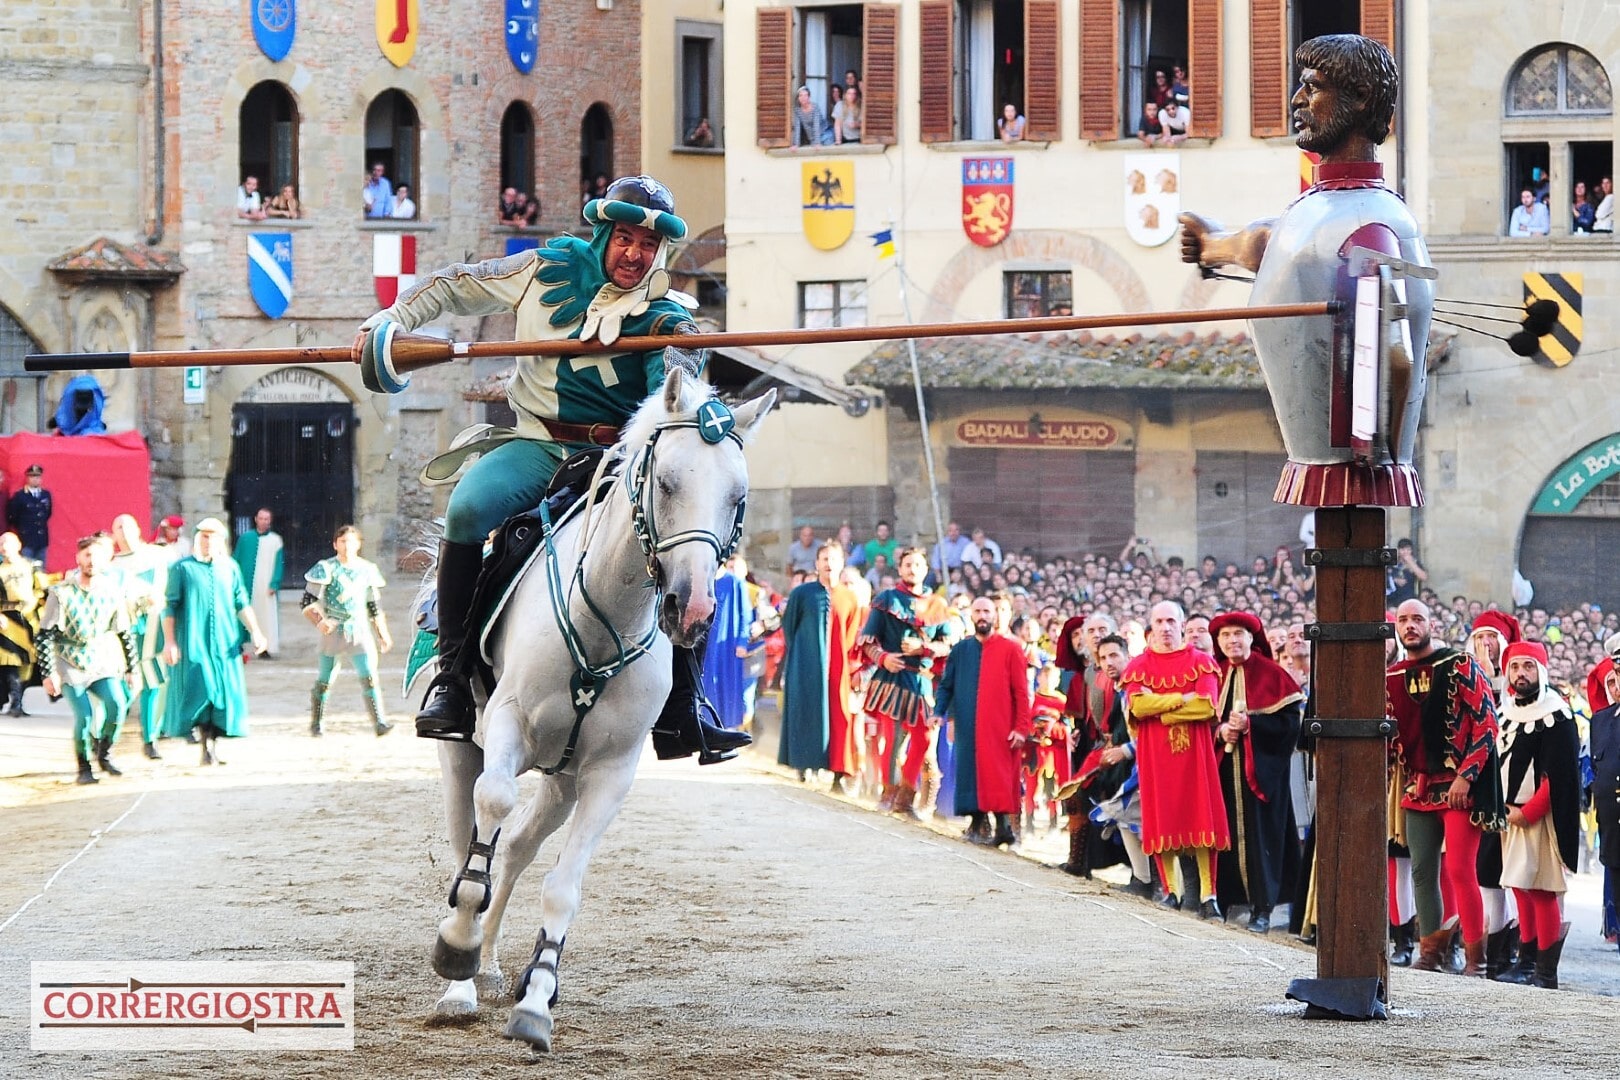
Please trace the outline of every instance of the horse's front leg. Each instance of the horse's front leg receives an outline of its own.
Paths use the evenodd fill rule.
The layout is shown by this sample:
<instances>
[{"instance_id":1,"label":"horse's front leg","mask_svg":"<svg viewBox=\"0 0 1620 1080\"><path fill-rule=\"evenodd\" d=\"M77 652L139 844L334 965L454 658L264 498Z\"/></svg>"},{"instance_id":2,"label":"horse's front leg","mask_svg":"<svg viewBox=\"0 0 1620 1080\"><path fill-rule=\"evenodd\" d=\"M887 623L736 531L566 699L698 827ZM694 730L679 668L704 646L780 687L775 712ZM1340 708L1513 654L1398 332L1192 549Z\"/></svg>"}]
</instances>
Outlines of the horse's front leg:
<instances>
[{"instance_id":1,"label":"horse's front leg","mask_svg":"<svg viewBox=\"0 0 1620 1080\"><path fill-rule=\"evenodd\" d=\"M492 703L485 711L483 769L473 787L474 822L462 866L451 881L448 899L451 911L440 923L432 955L434 971L450 980L472 980L478 972L483 935L483 916L492 902L494 861L502 826L518 802L517 777L532 765L523 736L521 715L508 697Z\"/></svg>"},{"instance_id":2,"label":"horse's front leg","mask_svg":"<svg viewBox=\"0 0 1620 1080\"><path fill-rule=\"evenodd\" d=\"M472 742L439 742L439 753L448 837L453 860L463 860L473 833L474 819L473 787L483 766L483 749ZM469 1021L477 1015L478 1002L474 979L451 980L429 1016L429 1023L455 1023Z\"/></svg>"},{"instance_id":3,"label":"horse's front leg","mask_svg":"<svg viewBox=\"0 0 1620 1080\"><path fill-rule=\"evenodd\" d=\"M481 992L491 997L501 992L502 978L497 952L504 913L518 879L534 860L541 846L563 823L576 803L575 777L560 774L546 779L530 800L520 809L503 829L492 902L484 917L484 940L480 970L476 981Z\"/></svg>"},{"instance_id":4,"label":"horse's front leg","mask_svg":"<svg viewBox=\"0 0 1620 1080\"><path fill-rule=\"evenodd\" d=\"M558 999L558 966L568 929L579 908L582 881L586 867L600 840L622 806L633 782L641 746L639 739L631 749L612 759L594 760L581 767L578 779L578 810L568 830L557 865L546 875L543 887L542 924L533 956L514 991L516 1001L504 1033L507 1037L524 1040L543 1052L551 1050L553 1025L551 1009Z\"/></svg>"}]
</instances>

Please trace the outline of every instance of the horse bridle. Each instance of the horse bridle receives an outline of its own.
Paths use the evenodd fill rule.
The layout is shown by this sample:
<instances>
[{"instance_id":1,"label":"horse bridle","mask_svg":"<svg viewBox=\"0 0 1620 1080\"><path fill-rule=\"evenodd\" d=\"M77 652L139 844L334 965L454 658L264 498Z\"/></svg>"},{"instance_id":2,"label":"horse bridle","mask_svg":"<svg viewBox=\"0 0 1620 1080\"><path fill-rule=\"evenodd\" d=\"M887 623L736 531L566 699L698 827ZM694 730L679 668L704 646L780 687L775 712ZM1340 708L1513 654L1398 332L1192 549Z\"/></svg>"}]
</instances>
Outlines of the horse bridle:
<instances>
[{"instance_id":1,"label":"horse bridle","mask_svg":"<svg viewBox=\"0 0 1620 1080\"><path fill-rule=\"evenodd\" d=\"M657 426L625 475L626 492L632 507L632 528L647 563L648 575L660 591L665 584L658 556L690 542L707 544L715 551L718 562L723 563L736 551L743 535L747 498L740 499L736 505L729 537L723 541L717 533L704 529L689 529L665 536L659 536L650 483L658 438L666 431L680 429L700 429L699 420L670 420ZM744 444L735 431L731 429L719 441L731 441L741 448Z\"/></svg>"}]
</instances>

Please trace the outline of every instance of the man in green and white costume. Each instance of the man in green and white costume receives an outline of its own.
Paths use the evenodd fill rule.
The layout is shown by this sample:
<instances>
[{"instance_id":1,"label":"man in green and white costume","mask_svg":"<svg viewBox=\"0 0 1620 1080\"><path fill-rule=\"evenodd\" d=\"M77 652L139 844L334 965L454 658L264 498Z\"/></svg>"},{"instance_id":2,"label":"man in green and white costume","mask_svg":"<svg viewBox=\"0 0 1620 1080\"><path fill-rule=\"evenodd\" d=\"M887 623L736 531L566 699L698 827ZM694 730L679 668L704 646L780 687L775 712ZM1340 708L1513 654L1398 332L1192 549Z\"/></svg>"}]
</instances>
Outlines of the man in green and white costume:
<instances>
[{"instance_id":1,"label":"man in green and white costume","mask_svg":"<svg viewBox=\"0 0 1620 1080\"><path fill-rule=\"evenodd\" d=\"M167 580L170 563L165 548L144 541L139 523L131 514L121 514L113 520L114 555L113 568L121 573L126 604L132 623L131 629L136 646L132 688L140 716L144 754L152 760L160 759L155 743L161 733L163 693L168 674L163 658L162 612L167 602Z\"/></svg>"},{"instance_id":2,"label":"man in green and white costume","mask_svg":"<svg viewBox=\"0 0 1620 1080\"><path fill-rule=\"evenodd\" d=\"M424 326L443 314L478 315L515 312L517 337L528 340L599 340L610 345L621 336L695 333L690 313L667 295L669 245L687 233L668 188L649 176L616 179L602 197L585 203L584 219L594 227L591 240L559 236L540 248L475 264L459 264L435 272L364 323L357 345L364 381L373 390L398 394L409 384L392 366L391 347L395 334ZM438 566L440 670L417 717L418 736L465 741L474 735L475 709L468 678L456 660L467 635L467 616L487 536L509 517L537 507L559 465L577 450L616 443L620 430L648 396L660 388L671 365L700 374L703 358L673 346L647 352L569 357L519 357L507 396L517 419L516 437L486 451L458 482L449 504ZM701 696L697 658L691 650L675 649L673 691L654 727L654 746L661 758L697 755L703 764L727 759L751 739L710 722L712 708Z\"/></svg>"},{"instance_id":3,"label":"man in green and white costume","mask_svg":"<svg viewBox=\"0 0 1620 1080\"><path fill-rule=\"evenodd\" d=\"M304 617L320 631L319 668L311 696L311 736L323 735L325 708L340 658L348 655L356 670L365 705L379 737L393 729L384 714L377 678L378 653L392 648L392 641L380 603L384 580L376 564L359 557L363 537L354 525L344 525L334 535L335 556L316 563L305 575L306 587L299 606Z\"/></svg>"},{"instance_id":4,"label":"man in green and white costume","mask_svg":"<svg viewBox=\"0 0 1620 1080\"><path fill-rule=\"evenodd\" d=\"M90 763L92 751L105 774L122 775L108 756L128 702L124 678L134 659L134 643L129 633L130 623L122 586L108 570L112 546L97 535L78 541L77 569L48 592L37 643L45 693L66 697L74 715L73 735L78 768L77 784L96 784Z\"/></svg>"}]
</instances>

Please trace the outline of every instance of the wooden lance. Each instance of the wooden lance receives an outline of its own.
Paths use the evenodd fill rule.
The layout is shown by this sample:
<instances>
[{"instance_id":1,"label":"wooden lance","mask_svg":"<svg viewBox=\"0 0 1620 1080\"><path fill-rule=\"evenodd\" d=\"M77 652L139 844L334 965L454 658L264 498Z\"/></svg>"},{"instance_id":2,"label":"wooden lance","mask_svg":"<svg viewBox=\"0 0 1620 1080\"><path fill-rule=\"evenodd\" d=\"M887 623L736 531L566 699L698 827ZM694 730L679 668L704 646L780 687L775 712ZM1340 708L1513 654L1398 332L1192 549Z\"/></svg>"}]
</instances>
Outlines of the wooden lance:
<instances>
[{"instance_id":1,"label":"wooden lance","mask_svg":"<svg viewBox=\"0 0 1620 1080\"><path fill-rule=\"evenodd\" d=\"M1268 306L1132 313L1100 316L1069 316L887 326L841 327L626 337L611 343L562 339L535 341L451 342L419 335L399 334L393 340L391 355L394 369L401 375L454 360L490 357L620 354L661 349L674 343L688 351L726 347L781 346L907 339L1053 333L1107 328L1263 319L1304 318L1336 314L1341 307L1337 301ZM243 349L203 349L133 352L31 354L24 360L27 371L73 371L200 366L243 366L356 362L358 358L352 345L339 346Z\"/></svg>"}]
</instances>

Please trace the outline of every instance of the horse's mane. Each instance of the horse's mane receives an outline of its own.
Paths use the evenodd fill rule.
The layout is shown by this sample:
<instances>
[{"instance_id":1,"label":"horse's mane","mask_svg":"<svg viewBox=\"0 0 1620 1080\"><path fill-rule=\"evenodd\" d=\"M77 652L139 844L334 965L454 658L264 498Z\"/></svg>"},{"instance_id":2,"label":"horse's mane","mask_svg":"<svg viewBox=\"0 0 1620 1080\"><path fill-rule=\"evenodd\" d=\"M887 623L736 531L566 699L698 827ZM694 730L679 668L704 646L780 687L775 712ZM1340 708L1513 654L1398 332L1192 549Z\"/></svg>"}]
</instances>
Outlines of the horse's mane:
<instances>
[{"instance_id":1,"label":"horse's mane","mask_svg":"<svg viewBox=\"0 0 1620 1080\"><path fill-rule=\"evenodd\" d=\"M695 414L695 408L672 413L664 407L664 392L661 388L648 396L632 417L621 429L620 444L632 453L648 441L659 424L672 419L691 419ZM713 390L705 381L688 376L682 376L682 401L697 404L713 396Z\"/></svg>"}]
</instances>

